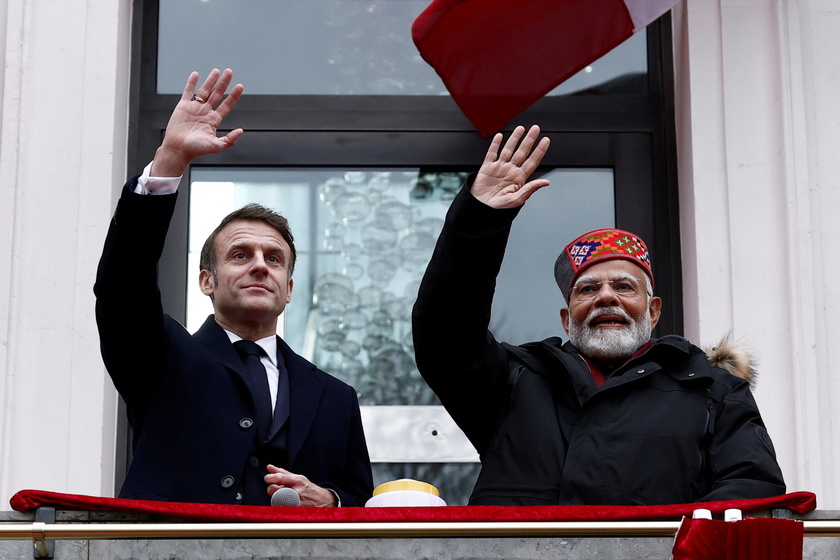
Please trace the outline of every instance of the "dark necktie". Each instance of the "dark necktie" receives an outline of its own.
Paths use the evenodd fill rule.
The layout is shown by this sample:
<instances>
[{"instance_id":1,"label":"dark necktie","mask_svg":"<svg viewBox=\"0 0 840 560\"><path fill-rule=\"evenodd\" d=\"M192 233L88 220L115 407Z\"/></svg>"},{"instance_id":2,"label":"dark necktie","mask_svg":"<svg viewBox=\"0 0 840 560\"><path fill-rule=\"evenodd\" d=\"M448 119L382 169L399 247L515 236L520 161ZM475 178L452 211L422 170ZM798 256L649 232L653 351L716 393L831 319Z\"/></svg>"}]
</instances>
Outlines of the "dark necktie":
<instances>
[{"instance_id":1,"label":"dark necktie","mask_svg":"<svg viewBox=\"0 0 840 560\"><path fill-rule=\"evenodd\" d=\"M263 349L253 341L241 340L233 344L245 365L251 387L256 404L257 425L259 437L261 442L265 441L268 436L272 420L272 409L270 393L266 370L259 358L264 354Z\"/></svg>"}]
</instances>

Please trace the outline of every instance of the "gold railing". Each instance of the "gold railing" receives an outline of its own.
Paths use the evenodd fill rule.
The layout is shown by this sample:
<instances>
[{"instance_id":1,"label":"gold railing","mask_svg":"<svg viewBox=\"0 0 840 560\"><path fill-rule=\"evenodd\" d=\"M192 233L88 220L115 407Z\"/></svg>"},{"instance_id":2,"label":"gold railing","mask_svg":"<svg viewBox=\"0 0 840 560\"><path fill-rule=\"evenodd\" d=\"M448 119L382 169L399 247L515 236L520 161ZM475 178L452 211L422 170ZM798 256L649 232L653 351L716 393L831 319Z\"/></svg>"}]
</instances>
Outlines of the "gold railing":
<instances>
[{"instance_id":1,"label":"gold railing","mask_svg":"<svg viewBox=\"0 0 840 560\"><path fill-rule=\"evenodd\" d=\"M608 521L604 522L437 522L303 523L48 523L0 523L0 540L99 540L132 539L136 540L157 539L242 538L373 538L549 536L576 537L650 537L673 536L680 525L680 521ZM840 520L807 520L803 522L806 536L840 536Z\"/></svg>"},{"instance_id":2,"label":"gold railing","mask_svg":"<svg viewBox=\"0 0 840 560\"><path fill-rule=\"evenodd\" d=\"M0 540L32 540L37 557L46 558L50 556L46 542L57 540L113 540L124 539L139 540L162 539L320 538L401 538L424 537L673 537L681 524L677 521L628 521L624 522L433 522L351 523L83 523L47 523L41 522L0 524ZM803 521L805 536L840 536L840 520Z\"/></svg>"}]
</instances>

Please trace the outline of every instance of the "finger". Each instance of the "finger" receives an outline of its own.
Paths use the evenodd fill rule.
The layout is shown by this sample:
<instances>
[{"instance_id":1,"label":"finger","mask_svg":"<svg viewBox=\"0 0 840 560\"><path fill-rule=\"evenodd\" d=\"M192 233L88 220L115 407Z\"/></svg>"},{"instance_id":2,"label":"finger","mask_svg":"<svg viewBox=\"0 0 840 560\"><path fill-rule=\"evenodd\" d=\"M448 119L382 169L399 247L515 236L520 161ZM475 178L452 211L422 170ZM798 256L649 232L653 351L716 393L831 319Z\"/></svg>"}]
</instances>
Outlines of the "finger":
<instances>
[{"instance_id":1,"label":"finger","mask_svg":"<svg viewBox=\"0 0 840 560\"><path fill-rule=\"evenodd\" d=\"M212 149L207 149L212 153L218 153L234 146L239 137L245 132L241 128L230 132L224 136L218 137L212 141ZM283 474L279 469L277 472Z\"/></svg>"},{"instance_id":2,"label":"finger","mask_svg":"<svg viewBox=\"0 0 840 560\"><path fill-rule=\"evenodd\" d=\"M287 474L281 473L269 473L264 476L264 480L266 483L281 486L290 486L294 485L297 481L292 477Z\"/></svg>"},{"instance_id":3,"label":"finger","mask_svg":"<svg viewBox=\"0 0 840 560\"><path fill-rule=\"evenodd\" d=\"M290 486L279 485L275 484L272 484L268 486L266 490L269 496L271 496L279 490L283 488L290 488L295 489ZM294 491L298 492L297 490Z\"/></svg>"},{"instance_id":4,"label":"finger","mask_svg":"<svg viewBox=\"0 0 840 560\"><path fill-rule=\"evenodd\" d=\"M230 93L219 105L216 109L222 119L223 119L231 112L238 102L244 91L244 86L241 84L237 84Z\"/></svg>"},{"instance_id":5,"label":"finger","mask_svg":"<svg viewBox=\"0 0 840 560\"><path fill-rule=\"evenodd\" d=\"M296 476L297 477L301 476L293 473L285 469L269 464L266 466L269 474L265 475L266 481L276 482L280 481L287 485L290 480L294 481Z\"/></svg>"},{"instance_id":6,"label":"finger","mask_svg":"<svg viewBox=\"0 0 840 560\"><path fill-rule=\"evenodd\" d=\"M511 162L520 167L527 159L533 147L540 132L538 125L533 125L522 140L512 157Z\"/></svg>"},{"instance_id":7,"label":"finger","mask_svg":"<svg viewBox=\"0 0 840 560\"><path fill-rule=\"evenodd\" d=\"M189 76L186 83L182 96L181 100L191 100L194 93L197 82L199 77L198 72L193 71Z\"/></svg>"},{"instance_id":8,"label":"finger","mask_svg":"<svg viewBox=\"0 0 840 560\"><path fill-rule=\"evenodd\" d=\"M532 195L537 191L545 187L550 185L550 181L546 179L536 179L525 184L518 192L518 194L525 197L525 200Z\"/></svg>"},{"instance_id":9,"label":"finger","mask_svg":"<svg viewBox=\"0 0 840 560\"><path fill-rule=\"evenodd\" d=\"M510 161L516 149L516 147L525 131L524 127L520 126L516 126L499 154L499 161L507 162Z\"/></svg>"},{"instance_id":10,"label":"finger","mask_svg":"<svg viewBox=\"0 0 840 560\"><path fill-rule=\"evenodd\" d=\"M527 200L538 190L549 185L550 181L543 179L539 179L525 184L512 194L510 203L510 207L518 207L524 205Z\"/></svg>"},{"instance_id":11,"label":"finger","mask_svg":"<svg viewBox=\"0 0 840 560\"><path fill-rule=\"evenodd\" d=\"M215 106L224 96L225 93L232 80L233 74L231 69L227 68L221 74L218 80L214 84L207 98L206 98L211 107Z\"/></svg>"},{"instance_id":12,"label":"finger","mask_svg":"<svg viewBox=\"0 0 840 560\"><path fill-rule=\"evenodd\" d=\"M492 163L496 161L498 156L499 148L501 144L503 136L500 132L494 135L484 159L484 163Z\"/></svg>"},{"instance_id":13,"label":"finger","mask_svg":"<svg viewBox=\"0 0 840 560\"><path fill-rule=\"evenodd\" d=\"M233 146L239 138L245 132L241 127L230 132L220 139L225 141L227 145L226 144L225 148Z\"/></svg>"},{"instance_id":14,"label":"finger","mask_svg":"<svg viewBox=\"0 0 840 560\"><path fill-rule=\"evenodd\" d=\"M218 80L220 72L217 68L212 69L203 83L194 93L194 95L200 97L206 101L209 99L214 86Z\"/></svg>"},{"instance_id":15,"label":"finger","mask_svg":"<svg viewBox=\"0 0 840 560\"><path fill-rule=\"evenodd\" d=\"M550 139L546 137L543 137L536 146L522 165L521 167L526 176L530 176L537 168L546 154L550 144Z\"/></svg>"}]
</instances>

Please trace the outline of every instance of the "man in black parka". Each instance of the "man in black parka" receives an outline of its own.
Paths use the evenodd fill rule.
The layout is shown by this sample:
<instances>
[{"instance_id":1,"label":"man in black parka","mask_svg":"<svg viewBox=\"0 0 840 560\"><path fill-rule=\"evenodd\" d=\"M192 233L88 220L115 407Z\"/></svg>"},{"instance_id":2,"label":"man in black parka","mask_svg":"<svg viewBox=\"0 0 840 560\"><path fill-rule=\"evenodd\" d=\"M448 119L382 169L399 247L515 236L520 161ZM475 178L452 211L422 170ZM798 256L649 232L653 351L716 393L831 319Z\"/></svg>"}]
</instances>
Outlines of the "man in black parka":
<instances>
[{"instance_id":1,"label":"man in black parka","mask_svg":"<svg viewBox=\"0 0 840 560\"><path fill-rule=\"evenodd\" d=\"M750 359L727 339L707 354L678 335L650 339L661 313L661 299L653 295L654 280L647 248L641 238L629 232L609 228L586 233L569 244L555 263L555 277L568 305L560 314L570 341L553 338L517 346L497 342L488 330L492 300L510 229L518 210L535 191L549 184L545 179L528 180L550 144L535 125L527 132L518 126L503 147L501 133L495 136L479 171L453 201L412 313L415 350L419 371L481 455L482 468L469 503L476 505L525 505L580 504L645 505L767 497L785 493L785 486L770 439L750 390Z\"/></svg>"}]
</instances>

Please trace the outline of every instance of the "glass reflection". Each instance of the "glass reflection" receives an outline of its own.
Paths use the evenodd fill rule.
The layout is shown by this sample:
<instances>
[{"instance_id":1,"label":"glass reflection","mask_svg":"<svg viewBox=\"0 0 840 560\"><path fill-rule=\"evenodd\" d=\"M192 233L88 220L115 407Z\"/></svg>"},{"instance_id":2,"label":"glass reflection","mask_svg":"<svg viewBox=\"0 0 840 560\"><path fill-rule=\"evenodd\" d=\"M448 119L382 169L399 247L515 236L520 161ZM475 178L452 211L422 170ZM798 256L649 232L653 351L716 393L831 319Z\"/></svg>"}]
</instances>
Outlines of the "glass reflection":
<instances>
[{"instance_id":1,"label":"glass reflection","mask_svg":"<svg viewBox=\"0 0 840 560\"><path fill-rule=\"evenodd\" d=\"M205 75L212 67L229 67L235 69L237 81L245 84L247 94L313 95L449 95L435 72L420 56L411 38L411 23L429 5L429 0L286 0L282 2L267 2L263 0L159 0L158 64L157 93L180 94L186 77L193 69ZM645 32L641 31L600 59L562 84L548 95L622 93L645 94L647 65ZM219 38L236 38L232 40L207 40L208 35Z\"/></svg>"}]
</instances>

